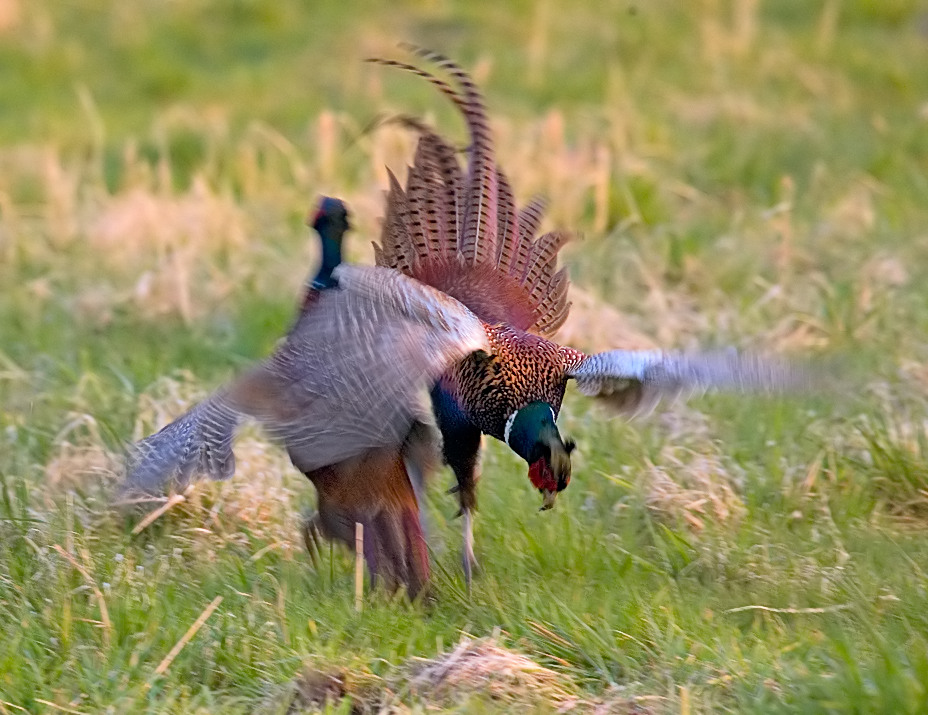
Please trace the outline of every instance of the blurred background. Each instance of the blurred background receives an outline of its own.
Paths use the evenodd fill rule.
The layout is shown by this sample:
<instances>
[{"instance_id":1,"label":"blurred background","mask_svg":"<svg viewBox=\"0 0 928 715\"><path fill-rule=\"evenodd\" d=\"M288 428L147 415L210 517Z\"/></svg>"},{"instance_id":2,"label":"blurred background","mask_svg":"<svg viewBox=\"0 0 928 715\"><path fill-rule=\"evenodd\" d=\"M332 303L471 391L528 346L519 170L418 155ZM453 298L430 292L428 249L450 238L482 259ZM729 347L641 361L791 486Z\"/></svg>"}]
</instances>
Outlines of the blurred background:
<instances>
[{"instance_id":1,"label":"blurred background","mask_svg":"<svg viewBox=\"0 0 928 715\"><path fill-rule=\"evenodd\" d=\"M353 3L239 2L3 2L0 17L2 184L5 269L37 273L33 291L59 286L102 321L133 300L132 310L192 318L214 315L233 287L250 280L264 297L296 283L307 266L301 220L320 192L349 198L359 224L351 258L366 261L368 237L376 234L386 163L400 173L413 139L395 128L373 129L377 120L398 112L422 114L465 142L454 112L424 82L362 62L367 56L399 56L401 40L436 48L467 66L487 93L501 160L522 200L539 191L552 197L551 223L579 231L587 238L572 258L585 280L625 308L642 304L641 282L673 278L667 289L747 288L758 299L772 283L806 292L814 270L834 273L894 245L901 263L921 225L928 80L914 69L925 57L928 14L917 1L800 2L580 3L568 11L552 1L497 6L488 2ZM618 245L632 242L643 267L611 260ZM652 321L663 342L682 339L668 315ZM52 248L61 270L32 261ZM95 270L102 261L114 270L106 279ZM887 184L894 191L891 211L885 208ZM867 270L893 274L885 261Z\"/></svg>"},{"instance_id":2,"label":"blurred background","mask_svg":"<svg viewBox=\"0 0 928 715\"><path fill-rule=\"evenodd\" d=\"M928 301L928 4L918 0L669 0L589 2L192 0L0 0L0 608L12 617L0 647L0 712L62 707L75 711L296 711L305 663L346 669L363 689L342 688L357 703L409 702L408 657L438 657L466 631L531 658L520 690L425 696L425 702L491 711L542 697L546 707L616 707L609 712L776 711L918 712L926 697L928 630L924 609L928 503ZM420 115L464 146L463 124L445 99L413 75L364 63L371 55L403 59L404 40L441 51L470 71L485 93L499 158L521 203L537 192L551 199L547 226L574 229L579 238L564 251L573 281L574 312L559 339L582 348L730 345L805 354L840 354L856 376L835 393L792 402L710 397L631 426L609 421L582 398L569 398L561 428L579 441L576 477L557 511L542 518L518 460L491 444L482 483L477 555L485 568L470 599L457 576L458 525L439 487L430 505L440 602L428 615L375 597L363 617L353 613L349 558L336 550L320 572L311 569L295 532L298 511L312 503L308 485L256 431L243 439L235 481L205 487L141 533L107 509L107 490L120 478L123 445L156 429L274 345L285 329L317 253L303 219L321 194L343 197L354 214L348 259L371 264L389 166L403 179L416 138L379 120L400 113ZM160 679L150 679L157 664L216 595L226 600Z\"/></svg>"}]
</instances>

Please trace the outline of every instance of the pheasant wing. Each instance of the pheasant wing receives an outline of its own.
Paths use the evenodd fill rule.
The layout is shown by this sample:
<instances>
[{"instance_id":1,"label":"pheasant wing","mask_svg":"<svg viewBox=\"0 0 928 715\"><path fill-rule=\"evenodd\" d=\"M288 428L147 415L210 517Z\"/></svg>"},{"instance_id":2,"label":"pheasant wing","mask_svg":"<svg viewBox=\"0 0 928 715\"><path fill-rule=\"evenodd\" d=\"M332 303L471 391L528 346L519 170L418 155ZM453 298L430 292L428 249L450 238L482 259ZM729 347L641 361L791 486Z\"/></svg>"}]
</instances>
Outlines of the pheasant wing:
<instances>
[{"instance_id":1,"label":"pheasant wing","mask_svg":"<svg viewBox=\"0 0 928 715\"><path fill-rule=\"evenodd\" d=\"M583 394L600 398L612 408L632 416L652 411L662 398L672 398L712 389L752 392L796 389L808 381L807 373L795 364L785 360L729 350L714 352L690 354L669 353L657 350L614 350L588 356L567 372L567 376L576 380L578 388Z\"/></svg>"},{"instance_id":2,"label":"pheasant wing","mask_svg":"<svg viewBox=\"0 0 928 715\"><path fill-rule=\"evenodd\" d=\"M341 290L321 294L325 300L303 318L291 338L265 366L273 382L280 384L271 411L255 415L271 433L285 443L297 467L305 472L346 459L370 448L401 444L414 421L432 422L427 392L439 375L471 352L490 348L482 324L464 305L437 290L388 269L342 265L336 274Z\"/></svg>"},{"instance_id":3,"label":"pheasant wing","mask_svg":"<svg viewBox=\"0 0 928 715\"><path fill-rule=\"evenodd\" d=\"M243 418L256 418L272 436L286 445L296 466L306 472L358 455L371 448L402 444L414 421L429 422L432 417L424 394L442 372L473 351L490 347L481 323L465 306L436 290L389 269L341 265L333 273L340 287L320 292L310 308L303 313L287 339L269 359L225 387L156 434L138 443L130 454L128 488L148 492L183 486L199 474L223 480L234 473L233 437Z\"/></svg>"}]
</instances>

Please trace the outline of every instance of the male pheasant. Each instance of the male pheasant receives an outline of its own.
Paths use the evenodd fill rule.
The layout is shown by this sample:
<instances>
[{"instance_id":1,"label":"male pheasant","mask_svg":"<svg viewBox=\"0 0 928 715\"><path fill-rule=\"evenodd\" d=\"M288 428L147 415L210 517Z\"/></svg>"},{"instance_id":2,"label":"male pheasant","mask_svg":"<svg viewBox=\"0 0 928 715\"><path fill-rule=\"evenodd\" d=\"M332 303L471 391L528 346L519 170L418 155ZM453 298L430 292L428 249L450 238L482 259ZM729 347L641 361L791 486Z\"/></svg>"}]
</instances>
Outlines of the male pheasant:
<instances>
[{"instance_id":1,"label":"male pheasant","mask_svg":"<svg viewBox=\"0 0 928 715\"><path fill-rule=\"evenodd\" d=\"M286 448L294 465L308 476L318 491L318 514L307 526L310 538L318 531L353 546L354 523L365 524L364 555L373 578L382 577L389 588L403 583L414 596L429 578L428 558L419 516L417 489L437 457L437 437L426 393L441 373L469 353L490 347L481 322L457 300L387 268L341 265L341 238L348 226L348 214L340 200L324 199L313 222L322 243L322 265L306 292L301 311L287 337L270 358L221 389L157 433L139 442L131 451L125 491L150 493L183 487L199 474L222 480L232 476L235 466L232 444L240 422L253 417Z\"/></svg>"},{"instance_id":2,"label":"male pheasant","mask_svg":"<svg viewBox=\"0 0 928 715\"><path fill-rule=\"evenodd\" d=\"M444 458L456 476L464 533L463 567L469 584L474 560L471 513L475 505L481 433L503 441L528 463L528 477L544 498L542 508L549 508L570 480L573 442L561 438L556 422L568 380L574 379L582 393L602 398L619 410L633 414L651 410L663 395L710 387L736 389L782 389L798 376L788 363L730 352L684 355L653 351L616 350L589 356L550 339L569 314L567 269L557 270L557 255L570 236L559 231L536 236L545 205L538 197L517 211L509 181L495 163L494 148L482 96L467 73L442 55L413 48L414 52L446 71L457 87L412 64L376 58L373 62L406 70L430 81L460 109L470 133L467 167L462 169L452 145L418 120L404 119L420 136L404 189L392 173L382 234L374 248L376 264L396 270L440 290L465 304L483 321L490 346L489 351L472 354L443 373L431 393L443 443Z\"/></svg>"}]
</instances>

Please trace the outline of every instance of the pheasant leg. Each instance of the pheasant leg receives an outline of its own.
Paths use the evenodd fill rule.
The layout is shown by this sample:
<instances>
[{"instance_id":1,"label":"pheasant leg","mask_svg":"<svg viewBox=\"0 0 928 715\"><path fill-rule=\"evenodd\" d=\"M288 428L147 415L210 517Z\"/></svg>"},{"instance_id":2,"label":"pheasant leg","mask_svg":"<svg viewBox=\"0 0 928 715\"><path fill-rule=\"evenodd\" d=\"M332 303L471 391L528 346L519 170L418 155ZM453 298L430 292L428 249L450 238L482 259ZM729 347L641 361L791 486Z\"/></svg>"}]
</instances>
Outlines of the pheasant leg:
<instances>
[{"instance_id":1,"label":"pheasant leg","mask_svg":"<svg viewBox=\"0 0 928 715\"><path fill-rule=\"evenodd\" d=\"M455 474L457 484L453 491L458 494L463 535L462 564L468 590L470 590L473 570L478 566L474 553L473 524L473 516L476 506L476 485L479 478L479 458L481 443L481 431L467 419L452 396L439 385L432 392L433 405L443 440L443 456L445 463L449 465Z\"/></svg>"}]
</instances>

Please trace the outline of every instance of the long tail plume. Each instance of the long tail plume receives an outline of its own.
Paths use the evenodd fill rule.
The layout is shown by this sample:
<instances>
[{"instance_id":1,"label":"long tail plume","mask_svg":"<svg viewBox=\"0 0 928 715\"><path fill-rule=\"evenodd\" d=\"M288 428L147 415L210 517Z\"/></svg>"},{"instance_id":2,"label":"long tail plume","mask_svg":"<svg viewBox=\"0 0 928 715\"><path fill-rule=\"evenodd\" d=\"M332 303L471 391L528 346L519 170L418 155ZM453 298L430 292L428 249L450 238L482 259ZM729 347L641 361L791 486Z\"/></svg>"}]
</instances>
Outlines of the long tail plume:
<instances>
[{"instance_id":1,"label":"long tail plume","mask_svg":"<svg viewBox=\"0 0 928 715\"><path fill-rule=\"evenodd\" d=\"M403 116L399 121L418 132L421 138L404 188L392 176L387 201L387 214L380 243L374 245L376 263L400 270L453 295L480 314L480 305L500 305L504 309L489 311L495 320L511 306L511 322L517 325L525 314L532 316L520 327L551 336L566 319L570 304L567 300L569 281L565 270L557 270L557 255L570 236L561 232L536 236L546 204L542 198L533 198L521 211L517 209L510 184L495 162L495 150L482 95L467 72L442 54L409 45L403 47L449 76L447 81L416 65L394 60L374 59L370 62L407 71L431 83L462 112L470 135L466 173L461 169L455 148L421 121ZM481 286L483 294L477 297L458 287L467 283ZM486 288L495 281L499 283L498 296L487 295ZM485 274L484 279L463 278L469 269Z\"/></svg>"}]
</instances>

